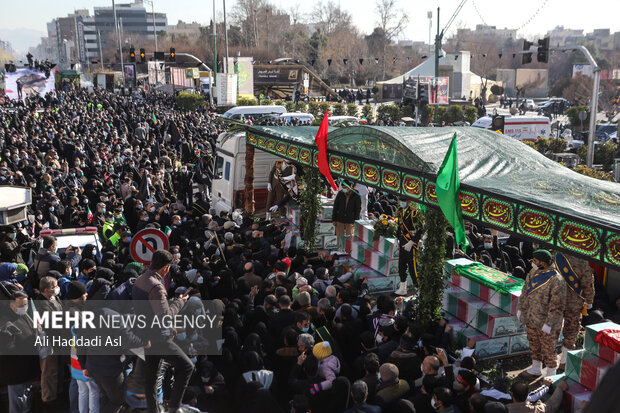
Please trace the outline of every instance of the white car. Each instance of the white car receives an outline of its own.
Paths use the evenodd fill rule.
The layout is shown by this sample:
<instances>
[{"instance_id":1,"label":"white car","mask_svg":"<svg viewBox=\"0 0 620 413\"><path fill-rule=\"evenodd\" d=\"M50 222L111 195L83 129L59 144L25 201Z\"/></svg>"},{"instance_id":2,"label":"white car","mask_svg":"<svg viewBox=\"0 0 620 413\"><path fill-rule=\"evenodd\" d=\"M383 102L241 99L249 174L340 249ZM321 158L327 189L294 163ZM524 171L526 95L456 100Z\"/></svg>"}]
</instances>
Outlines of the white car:
<instances>
[{"instance_id":1,"label":"white car","mask_svg":"<svg viewBox=\"0 0 620 413\"><path fill-rule=\"evenodd\" d=\"M41 240L39 248L44 244L42 238L49 235L54 236L57 241L57 253L61 256L69 246L78 247L83 250L86 245L94 245L95 249L94 253L100 261L102 257L102 245L99 238L98 232L96 227L86 227L82 228L73 228L52 230L52 229L41 230L40 234Z\"/></svg>"},{"instance_id":2,"label":"white car","mask_svg":"<svg viewBox=\"0 0 620 413\"><path fill-rule=\"evenodd\" d=\"M294 120L300 122L311 124L315 118L313 114L307 113L293 112L295 113L285 113L276 117L288 124Z\"/></svg>"},{"instance_id":3,"label":"white car","mask_svg":"<svg viewBox=\"0 0 620 413\"><path fill-rule=\"evenodd\" d=\"M356 125L360 123L358 118L351 116L329 116L328 121L329 125L332 126L337 124L344 123Z\"/></svg>"},{"instance_id":4,"label":"white car","mask_svg":"<svg viewBox=\"0 0 620 413\"><path fill-rule=\"evenodd\" d=\"M537 107L536 103L532 100L534 99L527 99L526 102L526 110L533 111L535 111Z\"/></svg>"}]
</instances>

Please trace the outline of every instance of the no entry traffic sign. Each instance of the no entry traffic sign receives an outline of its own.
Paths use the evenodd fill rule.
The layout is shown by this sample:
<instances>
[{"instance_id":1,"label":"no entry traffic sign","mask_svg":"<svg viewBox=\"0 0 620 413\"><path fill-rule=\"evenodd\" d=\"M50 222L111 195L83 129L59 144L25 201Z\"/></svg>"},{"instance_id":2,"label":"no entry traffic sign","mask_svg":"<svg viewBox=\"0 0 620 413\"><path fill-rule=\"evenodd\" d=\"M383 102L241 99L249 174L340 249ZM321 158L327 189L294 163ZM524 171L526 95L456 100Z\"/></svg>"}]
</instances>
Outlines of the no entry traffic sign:
<instances>
[{"instance_id":1,"label":"no entry traffic sign","mask_svg":"<svg viewBox=\"0 0 620 413\"><path fill-rule=\"evenodd\" d=\"M138 232L132 239L130 246L130 252L133 259L138 262L146 265L150 265L152 258L154 252L158 250L167 250L169 246L168 238L162 231L155 229L145 229Z\"/></svg>"}]
</instances>

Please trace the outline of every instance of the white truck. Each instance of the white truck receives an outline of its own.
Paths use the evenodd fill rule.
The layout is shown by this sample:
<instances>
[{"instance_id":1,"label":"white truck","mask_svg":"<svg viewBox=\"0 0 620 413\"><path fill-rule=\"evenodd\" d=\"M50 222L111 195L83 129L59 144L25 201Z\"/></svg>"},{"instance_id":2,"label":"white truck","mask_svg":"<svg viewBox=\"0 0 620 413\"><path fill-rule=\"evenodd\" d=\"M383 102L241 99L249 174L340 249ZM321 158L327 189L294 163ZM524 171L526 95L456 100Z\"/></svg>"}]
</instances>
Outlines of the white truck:
<instances>
[{"instance_id":1,"label":"white truck","mask_svg":"<svg viewBox=\"0 0 620 413\"><path fill-rule=\"evenodd\" d=\"M212 186L212 204L218 213L224 210L232 212L236 209L243 209L246 147L245 132L238 132L224 140L222 135L218 138L216 160L215 175ZM255 211L265 209L268 192L267 187L269 172L278 158L272 154L261 150L255 150L254 189Z\"/></svg>"},{"instance_id":2,"label":"white truck","mask_svg":"<svg viewBox=\"0 0 620 413\"><path fill-rule=\"evenodd\" d=\"M549 118L542 116L512 116L506 115L504 123L504 134L512 137L521 141L534 141L539 137L550 138L551 132L551 127ZM472 124L472 127L487 129L491 127L492 118L489 115L481 118Z\"/></svg>"}]
</instances>

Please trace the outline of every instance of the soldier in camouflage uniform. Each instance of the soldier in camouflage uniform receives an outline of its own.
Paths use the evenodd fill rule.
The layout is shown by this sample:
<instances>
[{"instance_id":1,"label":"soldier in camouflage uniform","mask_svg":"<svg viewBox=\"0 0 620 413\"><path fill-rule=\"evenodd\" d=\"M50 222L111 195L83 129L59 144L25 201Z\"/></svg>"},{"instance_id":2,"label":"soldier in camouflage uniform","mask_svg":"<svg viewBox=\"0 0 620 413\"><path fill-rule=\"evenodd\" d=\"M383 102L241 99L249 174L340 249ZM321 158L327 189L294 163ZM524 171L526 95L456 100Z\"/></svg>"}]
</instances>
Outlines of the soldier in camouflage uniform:
<instances>
[{"instance_id":1,"label":"soldier in camouflage uniform","mask_svg":"<svg viewBox=\"0 0 620 413\"><path fill-rule=\"evenodd\" d=\"M555 265L558 271L563 277L567 285L566 294L566 303L563 315L564 319L562 351L560 362L560 368L564 370L568 350L574 350L577 336L581 328L582 313L587 315L587 310L592 307L594 296L594 281L593 272L586 260L558 252L555 258Z\"/></svg>"},{"instance_id":2,"label":"soldier in camouflage uniform","mask_svg":"<svg viewBox=\"0 0 620 413\"><path fill-rule=\"evenodd\" d=\"M527 326L527 336L530 346L530 352L532 360L532 365L527 371L528 376L540 376L542 372L542 362L544 361L547 367L547 376L555 375L557 366L556 346L562 325L562 320L566 299L566 284L561 276L557 272L552 262L552 257L549 251L543 250L538 250L533 253L533 268L526 278L519 301L517 316L521 322Z\"/></svg>"}]
</instances>

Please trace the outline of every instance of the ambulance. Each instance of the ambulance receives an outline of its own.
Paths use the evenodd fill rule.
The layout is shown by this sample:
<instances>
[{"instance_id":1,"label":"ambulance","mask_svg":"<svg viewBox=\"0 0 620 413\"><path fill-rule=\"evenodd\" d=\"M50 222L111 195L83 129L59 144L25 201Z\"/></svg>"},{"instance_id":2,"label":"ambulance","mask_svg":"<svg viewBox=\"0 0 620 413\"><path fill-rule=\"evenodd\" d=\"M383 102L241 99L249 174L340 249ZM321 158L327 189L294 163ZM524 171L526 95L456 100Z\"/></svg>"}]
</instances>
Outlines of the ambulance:
<instances>
[{"instance_id":1,"label":"ambulance","mask_svg":"<svg viewBox=\"0 0 620 413\"><path fill-rule=\"evenodd\" d=\"M535 141L538 137L550 138L551 134L551 127L549 118L542 116L514 116L506 115L504 123L504 134L512 137L521 141ZM475 127L486 129L490 129L492 120L491 116L486 116L479 119L471 125Z\"/></svg>"},{"instance_id":2,"label":"ambulance","mask_svg":"<svg viewBox=\"0 0 620 413\"><path fill-rule=\"evenodd\" d=\"M245 132L238 132L230 134L223 133L218 137L215 174L212 186L212 204L218 214L223 210L231 212L237 209L243 209L244 195L244 189L246 145ZM269 174L276 160L281 159L268 152L260 150L255 150L254 169L254 192L255 210L259 211L265 208L268 194L267 184Z\"/></svg>"}]
</instances>

